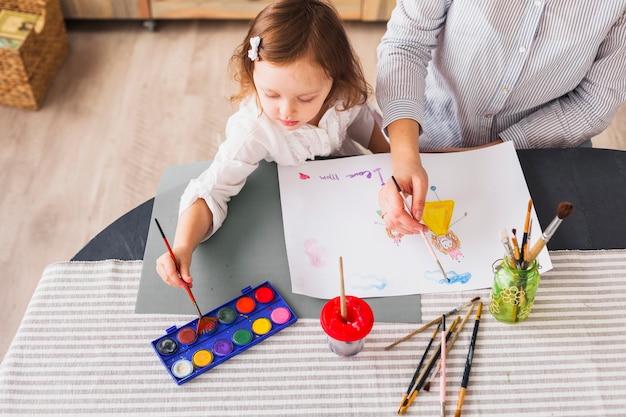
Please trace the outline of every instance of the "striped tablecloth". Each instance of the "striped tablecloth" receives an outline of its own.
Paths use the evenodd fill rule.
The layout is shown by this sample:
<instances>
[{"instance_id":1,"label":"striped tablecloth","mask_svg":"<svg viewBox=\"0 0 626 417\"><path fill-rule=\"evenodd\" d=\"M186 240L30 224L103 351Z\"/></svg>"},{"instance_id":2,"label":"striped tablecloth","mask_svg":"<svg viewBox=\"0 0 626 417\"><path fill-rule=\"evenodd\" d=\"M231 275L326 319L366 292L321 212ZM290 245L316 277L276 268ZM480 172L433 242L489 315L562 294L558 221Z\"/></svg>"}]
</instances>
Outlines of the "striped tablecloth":
<instances>
[{"instance_id":1,"label":"striped tablecloth","mask_svg":"<svg viewBox=\"0 0 626 417\"><path fill-rule=\"evenodd\" d=\"M414 324L376 323L361 353L351 358L341 358L330 352L317 320L304 319L184 385L176 386L149 345L170 326L184 324L194 317L134 314L134 304L143 263L111 261L89 263L55 263L46 268L12 344L0 368L0 415L69 415L258 416L377 416L394 415L432 331L424 332L386 352L384 347L414 329ZM626 251L552 252L554 270L544 273L531 317L519 325L504 325L492 319L485 304L467 394L463 409L463 416L626 416ZM447 415L453 415L473 323L471 318L448 356ZM488 290L469 293L426 295L422 298L422 317L426 322L477 295L488 304ZM439 388L420 393L406 415L439 416Z\"/></svg>"}]
</instances>

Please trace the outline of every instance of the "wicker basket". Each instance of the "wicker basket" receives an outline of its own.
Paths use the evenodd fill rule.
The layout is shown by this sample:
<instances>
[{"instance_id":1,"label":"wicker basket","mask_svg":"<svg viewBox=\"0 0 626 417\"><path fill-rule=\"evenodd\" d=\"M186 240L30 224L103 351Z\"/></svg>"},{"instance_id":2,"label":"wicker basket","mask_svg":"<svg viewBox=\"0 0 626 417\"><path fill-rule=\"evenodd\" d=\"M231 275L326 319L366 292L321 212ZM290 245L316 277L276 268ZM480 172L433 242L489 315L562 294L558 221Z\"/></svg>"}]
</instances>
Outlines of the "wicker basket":
<instances>
[{"instance_id":1,"label":"wicker basket","mask_svg":"<svg viewBox=\"0 0 626 417\"><path fill-rule=\"evenodd\" d=\"M0 105L3 105L32 110L39 109L54 78L69 51L69 45L65 25L60 6L59 0L0 0L0 9L40 15L40 19L44 19L40 30L31 30L21 44L18 49L0 48Z\"/></svg>"}]
</instances>

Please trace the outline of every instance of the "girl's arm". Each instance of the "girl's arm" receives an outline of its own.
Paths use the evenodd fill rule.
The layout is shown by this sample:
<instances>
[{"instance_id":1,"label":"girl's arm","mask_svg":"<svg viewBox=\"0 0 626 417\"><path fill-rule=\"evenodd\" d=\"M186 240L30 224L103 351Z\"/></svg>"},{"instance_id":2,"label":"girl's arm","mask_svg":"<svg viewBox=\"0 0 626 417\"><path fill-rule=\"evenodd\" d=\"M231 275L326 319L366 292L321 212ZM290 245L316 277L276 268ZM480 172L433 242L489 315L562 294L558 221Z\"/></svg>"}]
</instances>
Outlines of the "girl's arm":
<instances>
[{"instance_id":1,"label":"girl's arm","mask_svg":"<svg viewBox=\"0 0 626 417\"><path fill-rule=\"evenodd\" d=\"M180 277L176 271L176 266L167 252L157 259L157 272L167 284L176 287L184 287L185 283L192 284L192 279L189 272L193 252L203 240L208 239L222 224L227 214L227 205L231 197L238 194L250 173L256 169L258 162L266 157L268 153L265 145L269 134L258 127L257 113L253 108L252 112L238 112L229 118L226 128L227 140L222 143L209 168L198 177L190 181L181 197L178 222L172 249L179 264Z\"/></svg>"}]
</instances>

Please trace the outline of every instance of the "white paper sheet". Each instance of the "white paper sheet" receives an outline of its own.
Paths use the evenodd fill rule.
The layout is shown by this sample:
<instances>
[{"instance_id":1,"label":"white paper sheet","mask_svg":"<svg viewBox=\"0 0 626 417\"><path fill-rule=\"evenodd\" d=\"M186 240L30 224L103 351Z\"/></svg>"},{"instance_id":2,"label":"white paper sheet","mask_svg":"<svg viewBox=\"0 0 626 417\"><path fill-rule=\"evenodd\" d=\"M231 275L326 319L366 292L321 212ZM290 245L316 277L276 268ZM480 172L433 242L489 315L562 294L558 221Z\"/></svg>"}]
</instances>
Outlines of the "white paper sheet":
<instances>
[{"instance_id":1,"label":"white paper sheet","mask_svg":"<svg viewBox=\"0 0 626 417\"><path fill-rule=\"evenodd\" d=\"M514 227L521 242L530 195L513 144L504 143L480 150L439 154L422 154L423 164L429 175L427 202L454 200L454 209L447 234L437 235L431 232L426 234L449 279L445 279L420 235L399 236L386 229L378 204L378 192L391 175L391 161L389 153L308 162L298 167L278 167L282 211L288 260L293 292L317 298L329 299L339 295L339 256L343 257L345 289L347 294L365 298L414 294L463 291L491 287L493 278L493 264L503 256L504 250L498 232L504 228L511 234ZM531 242L535 242L542 232L533 207L531 227ZM553 268L548 253L544 248L538 258L543 273Z\"/></svg>"}]
</instances>

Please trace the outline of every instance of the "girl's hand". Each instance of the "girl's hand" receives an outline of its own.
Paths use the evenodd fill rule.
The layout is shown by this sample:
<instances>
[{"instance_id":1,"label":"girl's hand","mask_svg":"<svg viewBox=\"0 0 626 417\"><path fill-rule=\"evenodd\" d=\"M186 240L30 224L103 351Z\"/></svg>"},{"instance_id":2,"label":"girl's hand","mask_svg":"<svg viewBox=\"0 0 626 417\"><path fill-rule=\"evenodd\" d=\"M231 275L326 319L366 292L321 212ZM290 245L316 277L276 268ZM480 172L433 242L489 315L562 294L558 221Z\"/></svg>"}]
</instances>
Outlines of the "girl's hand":
<instances>
[{"instance_id":1,"label":"girl's hand","mask_svg":"<svg viewBox=\"0 0 626 417\"><path fill-rule=\"evenodd\" d=\"M191 289L193 280L190 274L190 267L193 253L203 237L206 235L212 226L212 214L204 199L197 199L192 205L183 212L178 221L174 242L172 249L179 267L180 275L176 269L176 265L168 251L158 258L156 262L156 268L157 272L164 282L171 286L185 288L187 284Z\"/></svg>"},{"instance_id":2,"label":"girl's hand","mask_svg":"<svg viewBox=\"0 0 626 417\"><path fill-rule=\"evenodd\" d=\"M178 249L172 249L175 255L179 264L180 276L177 270L176 265L169 252L166 252L159 257L156 262L156 270L165 283L173 287L179 287L184 289L188 285L190 289L192 286L192 278L189 273L189 269L191 264L191 252L176 250Z\"/></svg>"}]
</instances>

